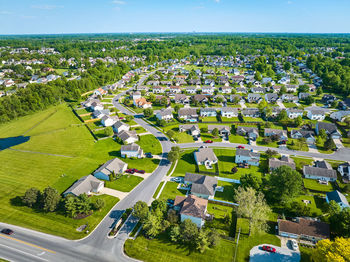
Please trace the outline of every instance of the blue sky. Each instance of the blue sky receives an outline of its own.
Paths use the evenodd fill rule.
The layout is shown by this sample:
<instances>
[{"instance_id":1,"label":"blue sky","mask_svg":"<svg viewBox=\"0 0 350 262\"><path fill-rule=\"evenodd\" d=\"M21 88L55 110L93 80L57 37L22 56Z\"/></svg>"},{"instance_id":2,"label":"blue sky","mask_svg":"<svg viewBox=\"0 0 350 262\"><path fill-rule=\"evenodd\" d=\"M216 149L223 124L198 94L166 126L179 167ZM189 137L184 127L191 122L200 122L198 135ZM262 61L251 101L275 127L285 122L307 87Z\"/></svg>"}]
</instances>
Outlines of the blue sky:
<instances>
[{"instance_id":1,"label":"blue sky","mask_svg":"<svg viewBox=\"0 0 350 262\"><path fill-rule=\"evenodd\" d=\"M0 0L0 34L43 34L66 33L141 32L279 32L324 33L350 33L350 0L344 0L198 0L66 0Z\"/></svg>"}]
</instances>

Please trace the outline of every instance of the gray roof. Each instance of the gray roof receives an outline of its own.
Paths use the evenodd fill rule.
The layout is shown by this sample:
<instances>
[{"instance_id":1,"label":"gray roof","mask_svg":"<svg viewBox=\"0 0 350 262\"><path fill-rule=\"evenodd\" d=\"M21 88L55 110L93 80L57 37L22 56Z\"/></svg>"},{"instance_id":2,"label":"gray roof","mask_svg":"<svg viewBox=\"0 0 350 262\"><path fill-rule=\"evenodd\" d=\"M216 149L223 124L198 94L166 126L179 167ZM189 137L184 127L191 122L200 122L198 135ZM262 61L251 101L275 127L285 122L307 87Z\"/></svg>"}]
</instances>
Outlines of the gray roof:
<instances>
[{"instance_id":1,"label":"gray roof","mask_svg":"<svg viewBox=\"0 0 350 262\"><path fill-rule=\"evenodd\" d=\"M331 169L322 168L309 166L304 166L303 169L303 174L306 175L310 175L322 177L335 178L337 178L337 175L335 170Z\"/></svg>"},{"instance_id":2,"label":"gray roof","mask_svg":"<svg viewBox=\"0 0 350 262\"><path fill-rule=\"evenodd\" d=\"M254 114L252 115L258 114L260 113L258 108L244 108L242 111L243 115L250 115Z\"/></svg>"},{"instance_id":3,"label":"gray roof","mask_svg":"<svg viewBox=\"0 0 350 262\"><path fill-rule=\"evenodd\" d=\"M86 194L94 190L98 190L96 189L102 184L104 184L104 182L103 182L91 175L89 175L81 178L77 181L68 189L64 192L64 195L69 194L69 193L74 195L77 196L82 195L80 194L86 193Z\"/></svg>"},{"instance_id":4,"label":"gray roof","mask_svg":"<svg viewBox=\"0 0 350 262\"><path fill-rule=\"evenodd\" d=\"M126 151L128 151L135 152L140 150L140 146L138 144L133 143L126 145L122 145L121 148L121 152Z\"/></svg>"},{"instance_id":5,"label":"gray roof","mask_svg":"<svg viewBox=\"0 0 350 262\"><path fill-rule=\"evenodd\" d=\"M198 162L203 162L207 160L214 161L212 162L218 161L218 160L212 148L199 148L198 151L194 152L195 155Z\"/></svg>"},{"instance_id":6,"label":"gray roof","mask_svg":"<svg viewBox=\"0 0 350 262\"><path fill-rule=\"evenodd\" d=\"M310 111L312 115L324 115L325 114L324 110L320 109L311 109L306 111Z\"/></svg>"},{"instance_id":7,"label":"gray roof","mask_svg":"<svg viewBox=\"0 0 350 262\"><path fill-rule=\"evenodd\" d=\"M332 123L321 122L317 122L317 125L319 130L323 129L329 134L337 133L338 131L336 125Z\"/></svg>"},{"instance_id":8,"label":"gray roof","mask_svg":"<svg viewBox=\"0 0 350 262\"><path fill-rule=\"evenodd\" d=\"M172 115L172 110L170 109L163 109L165 108L162 109L157 113L161 116L165 116Z\"/></svg>"},{"instance_id":9,"label":"gray roof","mask_svg":"<svg viewBox=\"0 0 350 262\"><path fill-rule=\"evenodd\" d=\"M249 133L253 132L257 134L259 134L259 132L258 128L254 127L244 126L238 126L236 132L243 133Z\"/></svg>"},{"instance_id":10,"label":"gray roof","mask_svg":"<svg viewBox=\"0 0 350 262\"><path fill-rule=\"evenodd\" d=\"M178 112L179 117L184 116L197 116L197 110L193 108L180 108Z\"/></svg>"},{"instance_id":11,"label":"gray roof","mask_svg":"<svg viewBox=\"0 0 350 262\"><path fill-rule=\"evenodd\" d=\"M191 193L198 194L208 195L213 196L217 185L217 178L214 177L197 174L191 173L186 173L184 180L186 182L192 182Z\"/></svg>"},{"instance_id":12,"label":"gray roof","mask_svg":"<svg viewBox=\"0 0 350 262\"><path fill-rule=\"evenodd\" d=\"M314 166L319 168L332 169L332 167L327 161L323 160L321 161L317 160L317 162L316 160Z\"/></svg>"},{"instance_id":13,"label":"gray roof","mask_svg":"<svg viewBox=\"0 0 350 262\"><path fill-rule=\"evenodd\" d=\"M121 127L122 126L124 126L128 127L130 126L120 121L116 122L113 126L116 130L117 129Z\"/></svg>"},{"instance_id":14,"label":"gray roof","mask_svg":"<svg viewBox=\"0 0 350 262\"><path fill-rule=\"evenodd\" d=\"M179 129L188 130L192 131L191 132L195 130L200 130L197 124L192 125L188 124L190 125L179 125Z\"/></svg>"},{"instance_id":15,"label":"gray roof","mask_svg":"<svg viewBox=\"0 0 350 262\"><path fill-rule=\"evenodd\" d=\"M294 161L290 158L285 156L282 156L281 159L279 159L273 158L269 159L269 168L273 169L277 168L281 166L288 166L292 168L293 169L295 169L295 165Z\"/></svg>"},{"instance_id":16,"label":"gray roof","mask_svg":"<svg viewBox=\"0 0 350 262\"><path fill-rule=\"evenodd\" d=\"M227 107L223 107L222 109L221 107L221 112L234 112L238 113L238 108Z\"/></svg>"},{"instance_id":17,"label":"gray roof","mask_svg":"<svg viewBox=\"0 0 350 262\"><path fill-rule=\"evenodd\" d=\"M121 172L119 171L124 168L127 164L118 158L113 158L115 159L110 160L105 163L94 172L94 174L101 172L106 175L108 175L113 172L117 173Z\"/></svg>"},{"instance_id":18,"label":"gray roof","mask_svg":"<svg viewBox=\"0 0 350 262\"><path fill-rule=\"evenodd\" d=\"M131 137L138 139L136 131L132 130L134 131L126 131L124 130L120 132L117 135L120 139L124 141Z\"/></svg>"},{"instance_id":19,"label":"gray roof","mask_svg":"<svg viewBox=\"0 0 350 262\"><path fill-rule=\"evenodd\" d=\"M260 158L260 153L257 153L247 149L239 149L239 147L236 151L236 155L246 156L247 157Z\"/></svg>"},{"instance_id":20,"label":"gray roof","mask_svg":"<svg viewBox=\"0 0 350 262\"><path fill-rule=\"evenodd\" d=\"M219 132L223 131L227 130L226 131L230 132L230 128L229 126L221 125L208 125L208 131L211 132L216 128L217 128Z\"/></svg>"},{"instance_id":21,"label":"gray roof","mask_svg":"<svg viewBox=\"0 0 350 262\"><path fill-rule=\"evenodd\" d=\"M202 108L201 107L200 112L216 112L216 109L214 108Z\"/></svg>"}]
</instances>

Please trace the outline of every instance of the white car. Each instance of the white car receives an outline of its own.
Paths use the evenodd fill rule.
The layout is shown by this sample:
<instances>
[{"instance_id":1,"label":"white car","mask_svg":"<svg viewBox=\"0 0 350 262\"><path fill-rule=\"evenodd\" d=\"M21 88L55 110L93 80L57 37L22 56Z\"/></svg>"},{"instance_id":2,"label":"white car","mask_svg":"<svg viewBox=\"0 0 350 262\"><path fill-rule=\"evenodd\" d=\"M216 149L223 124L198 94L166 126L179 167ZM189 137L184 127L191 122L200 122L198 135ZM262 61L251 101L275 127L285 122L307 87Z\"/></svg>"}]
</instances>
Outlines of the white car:
<instances>
[{"instance_id":1,"label":"white car","mask_svg":"<svg viewBox=\"0 0 350 262\"><path fill-rule=\"evenodd\" d=\"M291 245L293 250L297 250L298 249L298 245L296 240L292 239L291 241Z\"/></svg>"}]
</instances>

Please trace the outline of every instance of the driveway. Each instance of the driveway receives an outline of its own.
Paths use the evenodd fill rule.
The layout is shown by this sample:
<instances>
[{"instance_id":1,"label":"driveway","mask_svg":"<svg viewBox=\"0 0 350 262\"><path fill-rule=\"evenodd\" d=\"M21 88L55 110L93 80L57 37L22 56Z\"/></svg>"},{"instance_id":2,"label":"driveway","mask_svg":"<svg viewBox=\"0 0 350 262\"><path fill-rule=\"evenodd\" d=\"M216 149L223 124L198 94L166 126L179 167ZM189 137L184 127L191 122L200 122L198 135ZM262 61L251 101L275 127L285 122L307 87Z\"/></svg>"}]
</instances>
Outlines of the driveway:
<instances>
[{"instance_id":1,"label":"driveway","mask_svg":"<svg viewBox=\"0 0 350 262\"><path fill-rule=\"evenodd\" d=\"M339 140L341 139L333 139L334 142L337 148L344 148L344 147L341 141Z\"/></svg>"},{"instance_id":2,"label":"driveway","mask_svg":"<svg viewBox=\"0 0 350 262\"><path fill-rule=\"evenodd\" d=\"M319 153L318 149L317 149L316 145L310 145L312 144L308 145L309 149L309 152L318 153Z\"/></svg>"},{"instance_id":3,"label":"driveway","mask_svg":"<svg viewBox=\"0 0 350 262\"><path fill-rule=\"evenodd\" d=\"M119 191L109 188L104 187L100 192L102 194L104 194L119 198L121 200L125 198L128 194L128 192L123 192Z\"/></svg>"},{"instance_id":4,"label":"driveway","mask_svg":"<svg viewBox=\"0 0 350 262\"><path fill-rule=\"evenodd\" d=\"M277 101L276 104L282 109L286 109L285 105L280 101Z\"/></svg>"},{"instance_id":5,"label":"driveway","mask_svg":"<svg viewBox=\"0 0 350 262\"><path fill-rule=\"evenodd\" d=\"M276 253L272 253L265 251L262 250L262 246L268 244L261 244L263 245L256 246L251 249L250 254L250 262L299 262L300 260L300 253L291 250L287 248L277 247L278 246L268 245L276 248Z\"/></svg>"}]
</instances>

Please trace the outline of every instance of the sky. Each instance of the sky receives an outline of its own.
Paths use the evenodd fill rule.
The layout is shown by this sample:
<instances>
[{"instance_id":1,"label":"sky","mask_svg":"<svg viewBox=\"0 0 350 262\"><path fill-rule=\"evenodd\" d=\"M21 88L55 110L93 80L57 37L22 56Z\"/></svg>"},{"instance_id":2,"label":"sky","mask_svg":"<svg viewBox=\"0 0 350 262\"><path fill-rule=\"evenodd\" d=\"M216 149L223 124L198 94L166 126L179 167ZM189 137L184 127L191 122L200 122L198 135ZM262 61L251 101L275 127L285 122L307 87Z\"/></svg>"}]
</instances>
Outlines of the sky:
<instances>
[{"instance_id":1,"label":"sky","mask_svg":"<svg viewBox=\"0 0 350 262\"><path fill-rule=\"evenodd\" d=\"M350 0L0 0L0 34L50 34L83 33L113 33L136 32L283 32L308 33L350 33Z\"/></svg>"}]
</instances>

